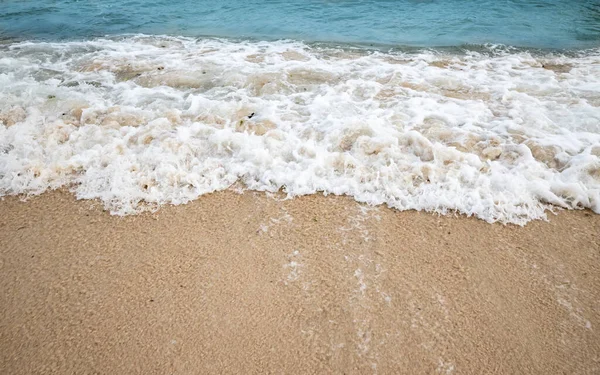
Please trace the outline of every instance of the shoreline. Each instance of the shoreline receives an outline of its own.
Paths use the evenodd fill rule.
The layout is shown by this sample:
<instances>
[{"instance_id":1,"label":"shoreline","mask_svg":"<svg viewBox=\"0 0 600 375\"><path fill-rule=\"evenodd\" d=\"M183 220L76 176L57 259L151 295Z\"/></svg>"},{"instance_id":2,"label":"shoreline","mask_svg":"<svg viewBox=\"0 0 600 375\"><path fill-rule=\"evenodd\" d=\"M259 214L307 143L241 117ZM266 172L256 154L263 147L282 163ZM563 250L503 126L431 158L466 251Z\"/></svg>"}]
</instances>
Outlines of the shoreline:
<instances>
[{"instance_id":1,"label":"shoreline","mask_svg":"<svg viewBox=\"0 0 600 375\"><path fill-rule=\"evenodd\" d=\"M600 216L587 211L563 211L549 217L549 222L532 221L524 227L487 223L479 219L364 206L347 197L312 195L282 201L253 191L240 194L229 191L210 194L183 206L162 206L158 212L122 217L108 215L99 203L76 200L71 193L59 190L20 202L18 197L7 197L0 201L0 271L1 351L0 366L6 373L157 373L274 372L297 373L332 372L361 373L593 373L599 371L600 335Z\"/></svg>"},{"instance_id":2,"label":"shoreline","mask_svg":"<svg viewBox=\"0 0 600 375\"><path fill-rule=\"evenodd\" d=\"M1 159L0 191L18 194L38 193L51 187L70 186L81 198L100 198L111 211L120 214L136 213L138 202L189 202L208 192L221 190L239 182L256 191L285 191L295 196L321 192L350 195L360 202L385 203L400 210L457 211L492 222L524 224L529 220L543 218L550 204L566 208L590 208L598 212L597 164L600 153L600 134L595 133L598 99L593 88L600 84L592 56L574 59L564 57L544 58L472 55L454 59L430 51L411 58L381 54L357 54L331 50L312 50L295 42L235 44L217 41L190 42L133 37L127 40L46 45L50 58L42 69L38 64L39 47L34 43L5 51L9 75L4 76L7 103L0 109ZM36 95L24 96L24 86Z\"/></svg>"}]
</instances>

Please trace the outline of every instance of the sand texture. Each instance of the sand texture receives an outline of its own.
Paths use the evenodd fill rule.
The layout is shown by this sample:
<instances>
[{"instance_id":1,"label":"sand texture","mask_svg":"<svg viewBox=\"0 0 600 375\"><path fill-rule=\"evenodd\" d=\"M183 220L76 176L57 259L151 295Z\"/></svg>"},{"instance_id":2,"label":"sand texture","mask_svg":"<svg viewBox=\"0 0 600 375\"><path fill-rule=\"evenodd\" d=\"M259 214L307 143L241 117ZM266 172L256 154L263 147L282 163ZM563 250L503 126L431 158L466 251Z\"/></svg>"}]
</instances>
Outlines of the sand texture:
<instances>
[{"instance_id":1,"label":"sand texture","mask_svg":"<svg viewBox=\"0 0 600 375\"><path fill-rule=\"evenodd\" d=\"M536 221L522 227L486 223L473 218L451 217L363 206L346 197L307 196L287 201L257 193L223 192L204 196L189 205L164 207L156 213L125 217L111 216L91 201L76 201L71 194L59 190L21 202L15 197L0 201L0 374L210 374L214 373L479 374L600 374L600 216L586 211L563 211L546 222Z\"/></svg>"}]
</instances>

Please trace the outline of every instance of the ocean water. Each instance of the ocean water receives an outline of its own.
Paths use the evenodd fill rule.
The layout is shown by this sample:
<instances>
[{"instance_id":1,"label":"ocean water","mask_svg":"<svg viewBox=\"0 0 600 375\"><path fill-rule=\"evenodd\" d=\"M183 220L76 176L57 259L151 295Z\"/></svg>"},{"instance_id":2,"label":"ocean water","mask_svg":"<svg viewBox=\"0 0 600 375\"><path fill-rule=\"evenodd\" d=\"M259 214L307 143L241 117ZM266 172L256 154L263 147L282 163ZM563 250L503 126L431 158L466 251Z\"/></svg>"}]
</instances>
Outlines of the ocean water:
<instances>
[{"instance_id":1,"label":"ocean water","mask_svg":"<svg viewBox=\"0 0 600 375\"><path fill-rule=\"evenodd\" d=\"M596 1L420 1L412 0L344 1L100 1L10 1L0 1L0 195L35 194L66 186L82 199L99 199L111 213L123 215L156 209L163 204L184 204L206 193L237 186L260 191L283 191L292 196L317 193L350 195L359 201L396 208L473 215L487 221L520 224L546 217L547 210L589 208L600 214L600 4Z\"/></svg>"},{"instance_id":2,"label":"ocean water","mask_svg":"<svg viewBox=\"0 0 600 375\"><path fill-rule=\"evenodd\" d=\"M552 48L582 48L597 47L600 39L600 2L596 0L219 0L106 0L102 1L60 0L49 1L31 0L5 0L0 3L0 33L16 39L57 40L69 40L132 33L186 36L212 36L266 40L290 39L308 42L327 42L369 44L392 46L457 46L465 44L501 43L514 46Z\"/></svg>"}]
</instances>

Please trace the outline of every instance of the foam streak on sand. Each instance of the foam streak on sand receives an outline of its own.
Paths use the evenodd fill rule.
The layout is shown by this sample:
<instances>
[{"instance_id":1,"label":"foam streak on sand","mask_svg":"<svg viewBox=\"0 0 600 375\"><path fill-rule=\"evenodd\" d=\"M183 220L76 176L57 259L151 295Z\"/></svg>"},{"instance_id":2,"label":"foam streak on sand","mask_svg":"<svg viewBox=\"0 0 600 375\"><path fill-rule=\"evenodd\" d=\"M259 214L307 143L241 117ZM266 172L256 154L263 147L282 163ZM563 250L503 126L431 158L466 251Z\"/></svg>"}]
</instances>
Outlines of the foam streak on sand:
<instances>
[{"instance_id":1,"label":"foam streak on sand","mask_svg":"<svg viewBox=\"0 0 600 375\"><path fill-rule=\"evenodd\" d=\"M493 47L477 52L379 52L306 45L294 42L236 42L219 40L140 36L70 43L24 43L0 46L0 195L34 194L69 185L79 198L99 198L113 214L131 214L166 203L181 204L240 182L251 190L272 191L282 189L292 196L320 192L352 195L356 200L398 208L446 212L454 210L486 220L522 224L545 216L545 210L554 207L600 209L600 52L592 50L575 57L536 54Z\"/></svg>"}]
</instances>

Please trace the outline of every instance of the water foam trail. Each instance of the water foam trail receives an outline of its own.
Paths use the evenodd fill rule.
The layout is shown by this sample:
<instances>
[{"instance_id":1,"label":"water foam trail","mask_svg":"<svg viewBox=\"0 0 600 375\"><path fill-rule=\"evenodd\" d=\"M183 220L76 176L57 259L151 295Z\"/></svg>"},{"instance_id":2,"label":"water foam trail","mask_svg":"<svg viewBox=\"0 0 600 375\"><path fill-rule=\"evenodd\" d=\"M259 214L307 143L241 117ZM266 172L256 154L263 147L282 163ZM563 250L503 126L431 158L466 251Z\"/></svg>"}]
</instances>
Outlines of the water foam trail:
<instances>
[{"instance_id":1,"label":"water foam trail","mask_svg":"<svg viewBox=\"0 0 600 375\"><path fill-rule=\"evenodd\" d=\"M209 39L135 36L125 38L63 43L24 43L0 46L0 195L33 194L68 185L80 199L100 199L113 214L133 214L162 204L184 204L206 193L225 189L238 181L254 191L285 191L292 196L319 192L350 195L360 202L444 213L456 211L492 222L523 224L532 219L545 218L545 210L555 207L600 209L600 51L591 51L578 57L532 55L524 51L452 54L430 51L415 53L392 53L310 46L295 42L237 42Z\"/></svg>"}]
</instances>

